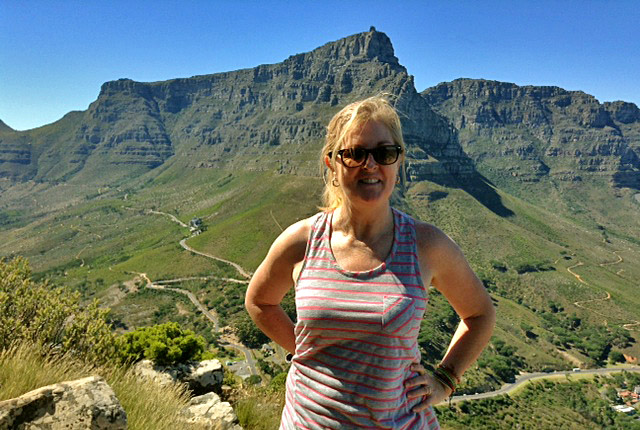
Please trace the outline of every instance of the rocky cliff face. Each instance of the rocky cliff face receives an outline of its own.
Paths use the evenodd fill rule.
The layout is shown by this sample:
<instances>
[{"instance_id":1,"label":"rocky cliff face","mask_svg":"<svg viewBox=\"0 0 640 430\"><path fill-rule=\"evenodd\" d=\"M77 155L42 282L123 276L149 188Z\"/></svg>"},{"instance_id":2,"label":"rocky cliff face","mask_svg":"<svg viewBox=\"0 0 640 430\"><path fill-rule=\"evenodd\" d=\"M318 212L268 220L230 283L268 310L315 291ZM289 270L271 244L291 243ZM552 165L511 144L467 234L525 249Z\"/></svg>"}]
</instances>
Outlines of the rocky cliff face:
<instances>
[{"instance_id":1,"label":"rocky cliff face","mask_svg":"<svg viewBox=\"0 0 640 430\"><path fill-rule=\"evenodd\" d=\"M459 79L425 90L422 94L433 108L448 118L460 132L460 142L467 153L490 178L497 179L506 174L521 181L538 181L549 176L564 181L578 181L586 178L605 177L615 186L640 188L640 116L637 106L631 103L619 102L601 104L594 97L579 91L567 91L557 87L518 86L510 83L480 80Z\"/></svg>"},{"instance_id":2,"label":"rocky cliff face","mask_svg":"<svg viewBox=\"0 0 640 430\"><path fill-rule=\"evenodd\" d=\"M412 179L462 180L473 172L472 162L464 154L448 121L432 111L426 102L415 90L412 78L398 61L388 36L372 28L369 32L354 35L325 45L307 53L292 56L281 63L225 73L152 83L141 83L125 79L104 83L98 98L87 111L34 131L0 134L0 175L19 179L100 181L105 182L126 175L137 175L166 163L176 163L193 168L231 168L245 170L267 170L297 174L318 174L317 156L322 143L326 123L337 110L349 102L383 92L390 93L403 116L406 139L409 146L409 174Z\"/></svg>"}]
</instances>

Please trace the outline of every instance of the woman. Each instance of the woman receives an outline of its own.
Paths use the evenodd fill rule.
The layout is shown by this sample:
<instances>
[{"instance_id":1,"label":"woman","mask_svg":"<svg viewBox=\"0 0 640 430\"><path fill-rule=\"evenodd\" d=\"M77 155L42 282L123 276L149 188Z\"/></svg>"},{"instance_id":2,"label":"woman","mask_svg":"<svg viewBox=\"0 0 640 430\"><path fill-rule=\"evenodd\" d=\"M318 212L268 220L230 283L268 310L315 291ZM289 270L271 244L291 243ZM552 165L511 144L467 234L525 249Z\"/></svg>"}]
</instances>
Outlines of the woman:
<instances>
[{"instance_id":1,"label":"woman","mask_svg":"<svg viewBox=\"0 0 640 430\"><path fill-rule=\"evenodd\" d=\"M293 354L286 386L286 403L282 414L281 429L338 429L357 428L430 429L439 428L432 406L447 398L464 372L476 359L489 340L495 321L495 312L490 298L454 242L434 226L415 220L390 206L390 198L404 162L405 153L400 121L394 109L380 96L347 105L330 122L322 157L328 176L325 187L323 212L292 225L277 238L249 284L245 304L253 320L268 336ZM447 299L461 318L461 322L439 367L431 375L421 366L417 336L428 298L426 288L430 285L436 287ZM283 296L295 284L297 319L295 326L280 306Z\"/></svg>"}]
</instances>

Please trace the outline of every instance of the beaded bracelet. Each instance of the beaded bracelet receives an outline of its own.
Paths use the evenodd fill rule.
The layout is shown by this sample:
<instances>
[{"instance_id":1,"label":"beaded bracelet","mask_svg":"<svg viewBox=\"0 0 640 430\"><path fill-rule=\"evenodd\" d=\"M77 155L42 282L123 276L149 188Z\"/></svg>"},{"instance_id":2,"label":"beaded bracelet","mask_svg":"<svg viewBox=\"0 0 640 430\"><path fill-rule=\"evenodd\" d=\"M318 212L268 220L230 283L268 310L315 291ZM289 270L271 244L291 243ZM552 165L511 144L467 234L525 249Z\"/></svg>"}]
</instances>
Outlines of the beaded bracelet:
<instances>
[{"instance_id":1,"label":"beaded bracelet","mask_svg":"<svg viewBox=\"0 0 640 430\"><path fill-rule=\"evenodd\" d=\"M442 370L453 382L456 385L460 384L460 378L456 376L455 372L453 370L450 366L438 365L437 368Z\"/></svg>"},{"instance_id":2,"label":"beaded bracelet","mask_svg":"<svg viewBox=\"0 0 640 430\"><path fill-rule=\"evenodd\" d=\"M433 373L434 377L444 386L448 387L452 390L451 395L455 391L456 387L460 382L460 380L455 374L451 368L447 366L439 365Z\"/></svg>"},{"instance_id":3,"label":"beaded bracelet","mask_svg":"<svg viewBox=\"0 0 640 430\"><path fill-rule=\"evenodd\" d=\"M451 395L454 392L456 387L452 380L440 369L438 367L432 374L440 384L451 389Z\"/></svg>"}]
</instances>

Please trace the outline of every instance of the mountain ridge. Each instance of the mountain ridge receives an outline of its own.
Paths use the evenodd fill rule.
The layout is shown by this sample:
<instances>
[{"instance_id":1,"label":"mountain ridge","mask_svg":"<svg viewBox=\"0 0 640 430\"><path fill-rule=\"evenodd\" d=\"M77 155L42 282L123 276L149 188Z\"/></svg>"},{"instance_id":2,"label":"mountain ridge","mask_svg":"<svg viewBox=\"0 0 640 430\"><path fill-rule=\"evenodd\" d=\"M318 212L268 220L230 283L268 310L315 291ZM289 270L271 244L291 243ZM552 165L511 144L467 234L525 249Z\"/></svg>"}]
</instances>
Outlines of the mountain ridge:
<instances>
[{"instance_id":1,"label":"mountain ridge","mask_svg":"<svg viewBox=\"0 0 640 430\"><path fill-rule=\"evenodd\" d=\"M197 168L227 167L254 170L275 170L282 173L317 174L316 149L324 137L324 126L338 106L377 93L390 93L403 116L406 140L410 147L408 171L411 178L440 177L451 182L453 176L465 177L473 174L473 167L456 142L455 134L446 120L433 112L415 90L413 79L399 63L389 37L373 28L368 32L357 34L324 45L307 53L293 55L280 63L235 71L148 83L122 79L103 83L98 97L82 115L82 119L76 124L65 118L36 132L20 132L0 139L0 176L22 179L93 182L99 177L101 182L116 182L124 177L140 175L170 161ZM61 139L45 135L45 130L61 129ZM261 160L258 165L252 164L259 153ZM282 152L290 156L282 161ZM100 175L84 173L98 171Z\"/></svg>"},{"instance_id":2,"label":"mountain ridge","mask_svg":"<svg viewBox=\"0 0 640 430\"><path fill-rule=\"evenodd\" d=\"M512 168L510 172L516 180L537 181L546 176L555 176L561 180L582 180L586 176L607 176L615 187L640 188L640 117L637 106L627 102L600 103L592 96L581 91L569 91L553 86L521 86L504 82L469 79L459 79L448 83L442 83L421 93L435 110L447 117L461 133L460 141L466 152L481 166L486 159L487 171L498 167L490 163L498 158L502 162L511 158ZM487 138L492 143L483 145L477 143Z\"/></svg>"}]
</instances>

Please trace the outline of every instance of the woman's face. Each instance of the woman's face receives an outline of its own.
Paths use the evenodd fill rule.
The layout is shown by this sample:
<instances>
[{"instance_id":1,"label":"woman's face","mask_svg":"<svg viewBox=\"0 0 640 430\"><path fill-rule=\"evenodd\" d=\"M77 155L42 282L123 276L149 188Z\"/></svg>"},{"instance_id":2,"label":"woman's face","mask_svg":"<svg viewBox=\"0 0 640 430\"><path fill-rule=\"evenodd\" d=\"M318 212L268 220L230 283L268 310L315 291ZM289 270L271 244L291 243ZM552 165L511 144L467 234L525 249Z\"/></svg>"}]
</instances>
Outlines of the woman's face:
<instances>
[{"instance_id":1,"label":"woman's face","mask_svg":"<svg viewBox=\"0 0 640 430\"><path fill-rule=\"evenodd\" d=\"M378 164L370 152L361 166L355 167L347 167L338 159L336 163L336 177L343 191L348 202L354 205L377 205L388 202L393 191L398 173L400 158L394 163L389 165ZM342 149L358 148L371 149L383 146L394 146L393 138L389 130L383 123L375 121L369 121L358 130L354 130L345 141Z\"/></svg>"}]
</instances>

